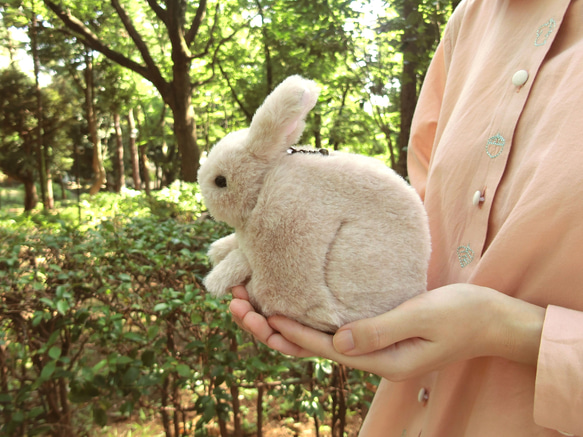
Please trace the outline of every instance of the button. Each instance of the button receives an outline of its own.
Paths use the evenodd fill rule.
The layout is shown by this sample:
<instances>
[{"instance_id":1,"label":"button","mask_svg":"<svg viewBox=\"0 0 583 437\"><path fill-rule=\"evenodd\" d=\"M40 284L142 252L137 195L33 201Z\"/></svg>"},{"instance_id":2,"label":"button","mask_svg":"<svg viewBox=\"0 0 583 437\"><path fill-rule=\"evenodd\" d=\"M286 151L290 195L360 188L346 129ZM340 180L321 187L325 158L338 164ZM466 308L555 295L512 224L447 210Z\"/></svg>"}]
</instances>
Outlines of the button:
<instances>
[{"instance_id":1,"label":"button","mask_svg":"<svg viewBox=\"0 0 583 437\"><path fill-rule=\"evenodd\" d=\"M472 200L473 205L476 206L485 201L485 198L480 190L479 190L474 193Z\"/></svg>"},{"instance_id":2,"label":"button","mask_svg":"<svg viewBox=\"0 0 583 437\"><path fill-rule=\"evenodd\" d=\"M429 392L426 388L422 388L419 390L418 397L418 402L423 404L426 403L429 398Z\"/></svg>"},{"instance_id":3,"label":"button","mask_svg":"<svg viewBox=\"0 0 583 437\"><path fill-rule=\"evenodd\" d=\"M523 85L527 82L529 75L527 71L525 70L519 70L514 74L512 78L512 82L515 86L519 87Z\"/></svg>"}]
</instances>

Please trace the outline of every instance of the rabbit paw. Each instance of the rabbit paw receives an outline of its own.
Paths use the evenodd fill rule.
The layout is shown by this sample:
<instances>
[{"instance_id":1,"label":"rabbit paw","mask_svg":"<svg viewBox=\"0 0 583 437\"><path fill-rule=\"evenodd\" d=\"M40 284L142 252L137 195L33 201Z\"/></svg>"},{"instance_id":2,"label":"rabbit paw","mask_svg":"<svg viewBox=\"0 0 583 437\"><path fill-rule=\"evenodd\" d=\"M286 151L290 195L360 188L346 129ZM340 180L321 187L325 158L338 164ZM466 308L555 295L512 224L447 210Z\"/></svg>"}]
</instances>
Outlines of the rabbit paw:
<instances>
[{"instance_id":1,"label":"rabbit paw","mask_svg":"<svg viewBox=\"0 0 583 437\"><path fill-rule=\"evenodd\" d=\"M208 251L208 255L212 264L212 265L216 266L227 257L227 255L238 247L238 243L235 234L233 233L212 243Z\"/></svg>"},{"instance_id":2,"label":"rabbit paw","mask_svg":"<svg viewBox=\"0 0 583 437\"><path fill-rule=\"evenodd\" d=\"M219 263L206 277L203 281L206 288L213 296L218 297L223 296L228 293L231 288L237 285L243 284L251 275L251 269L244 254L238 248L228 253L224 260Z\"/></svg>"},{"instance_id":3,"label":"rabbit paw","mask_svg":"<svg viewBox=\"0 0 583 437\"><path fill-rule=\"evenodd\" d=\"M203 283L205 287L210 294L215 297L220 297L226 295L233 286L238 284L232 284L227 277L221 274L220 269L214 269L204 278Z\"/></svg>"}]
</instances>

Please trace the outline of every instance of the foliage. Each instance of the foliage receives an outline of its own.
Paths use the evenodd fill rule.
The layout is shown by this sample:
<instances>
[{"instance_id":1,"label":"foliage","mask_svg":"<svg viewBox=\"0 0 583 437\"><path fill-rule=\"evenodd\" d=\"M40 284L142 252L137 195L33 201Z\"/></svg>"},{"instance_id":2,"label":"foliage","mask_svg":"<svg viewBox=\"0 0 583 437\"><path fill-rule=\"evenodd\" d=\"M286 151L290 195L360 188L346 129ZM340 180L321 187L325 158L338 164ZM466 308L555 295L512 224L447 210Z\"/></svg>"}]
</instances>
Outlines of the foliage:
<instances>
[{"instance_id":1,"label":"foliage","mask_svg":"<svg viewBox=\"0 0 583 437\"><path fill-rule=\"evenodd\" d=\"M308 414L341 430L348 411L359 413L371 398L368 376L319 359L293 360L258 344L232 323L226 302L211 298L199 285L208 268L206 251L210 242L231 231L206 216L196 185L178 183L149 197L129 189L121 195L100 194L84 201L84 226L66 220L66 214L44 214L0 217L0 435L86 435L95 424L101 426L130 417L156 415L168 436L207 434L210 425L217 423L222 436L227 434L227 426L234 427L236 436L252 430L258 421L242 421L239 392L250 389L279 399L276 413L284 415Z\"/></svg>"},{"instance_id":2,"label":"foliage","mask_svg":"<svg viewBox=\"0 0 583 437\"><path fill-rule=\"evenodd\" d=\"M388 164L401 174L406 174L406 150L412 114L427 66L447 18L459 0L350 0L312 1L260 0L242 0L191 2L180 0L137 2L118 0L107 3L90 0L79 2L67 0L0 0L2 23L0 37L12 54L20 44L9 36L12 28L30 28L35 18L41 69L57 79L77 86L74 122L60 131L66 154L76 150L74 172L86 180L92 179L93 168L90 150L96 146L87 139L90 124L86 109L88 59L92 59L92 98L99 139L112 148L103 154L104 166L110 177L107 186L112 186L112 171L123 168L130 177L128 146L131 129L125 117L131 109L135 116L142 175L153 173L152 187L160 187L180 178L193 181L200 151L207 151L228 132L247 126L255 110L271 90L288 75L301 74L317 81L322 90L318 105L310 114L303 142L317 146L385 156ZM113 148L113 120L116 112L121 114L126 165L122 166ZM51 146L55 156L54 163L59 162L55 146Z\"/></svg>"}]
</instances>

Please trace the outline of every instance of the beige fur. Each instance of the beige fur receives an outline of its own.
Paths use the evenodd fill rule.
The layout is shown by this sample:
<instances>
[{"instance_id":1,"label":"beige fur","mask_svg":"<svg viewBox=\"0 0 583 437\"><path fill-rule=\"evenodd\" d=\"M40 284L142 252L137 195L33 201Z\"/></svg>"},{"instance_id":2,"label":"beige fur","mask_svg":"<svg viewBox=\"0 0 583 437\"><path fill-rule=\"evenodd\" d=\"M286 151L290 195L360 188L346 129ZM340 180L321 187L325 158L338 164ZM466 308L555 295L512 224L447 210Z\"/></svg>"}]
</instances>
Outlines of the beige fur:
<instances>
[{"instance_id":1,"label":"beige fur","mask_svg":"<svg viewBox=\"0 0 583 437\"><path fill-rule=\"evenodd\" d=\"M245 283L253 305L266 316L282 314L322 331L331 332L351 321L383 313L426 289L426 272L430 249L427 220L419 195L399 176L375 158L332 151L327 157L318 153L287 153L288 149L298 141L303 131L305 117L317 102L318 92L315 82L292 75L278 86L257 111L249 128L229 134L214 147L199 171L198 181L209 211L218 220L224 221L235 228L235 233L213 243L208 252L214 267L203 283L213 296L223 296L234 286ZM217 175L226 178L226 187L217 187Z\"/></svg>"}]
</instances>

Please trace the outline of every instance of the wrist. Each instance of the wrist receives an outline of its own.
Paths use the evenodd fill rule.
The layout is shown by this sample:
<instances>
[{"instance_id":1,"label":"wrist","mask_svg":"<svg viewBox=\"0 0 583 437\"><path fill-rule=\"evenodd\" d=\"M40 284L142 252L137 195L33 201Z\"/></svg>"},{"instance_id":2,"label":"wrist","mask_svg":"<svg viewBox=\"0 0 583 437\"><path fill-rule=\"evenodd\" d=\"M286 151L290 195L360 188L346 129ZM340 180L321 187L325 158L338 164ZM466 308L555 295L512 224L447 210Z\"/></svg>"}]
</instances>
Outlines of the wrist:
<instances>
[{"instance_id":1,"label":"wrist","mask_svg":"<svg viewBox=\"0 0 583 437\"><path fill-rule=\"evenodd\" d=\"M497 312L500 316L494 330L494 355L516 362L533 366L537 364L539 350L545 314L545 308L499 293L500 298L496 304Z\"/></svg>"}]
</instances>

